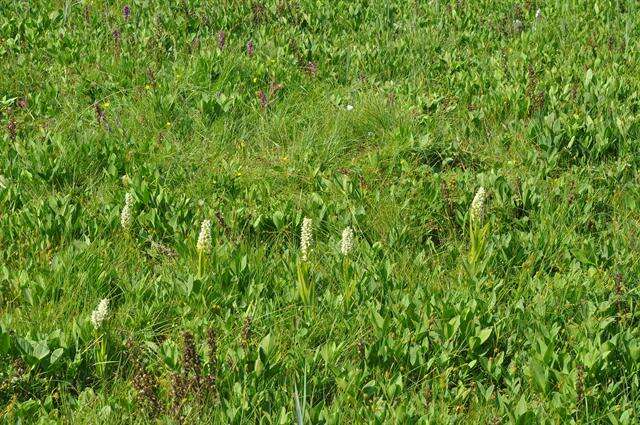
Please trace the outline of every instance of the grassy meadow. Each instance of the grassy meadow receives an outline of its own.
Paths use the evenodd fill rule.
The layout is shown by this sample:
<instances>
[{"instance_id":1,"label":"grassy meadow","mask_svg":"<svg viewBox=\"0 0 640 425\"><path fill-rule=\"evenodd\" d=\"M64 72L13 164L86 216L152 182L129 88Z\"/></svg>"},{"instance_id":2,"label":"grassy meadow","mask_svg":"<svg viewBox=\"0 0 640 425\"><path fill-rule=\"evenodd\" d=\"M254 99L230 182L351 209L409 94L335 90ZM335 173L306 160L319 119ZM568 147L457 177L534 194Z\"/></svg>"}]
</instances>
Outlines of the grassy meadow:
<instances>
[{"instance_id":1,"label":"grassy meadow","mask_svg":"<svg viewBox=\"0 0 640 425\"><path fill-rule=\"evenodd\" d=\"M640 4L623 0L332 0L130 0L0 0L0 424L384 424L633 424L640 419Z\"/></svg>"}]
</instances>

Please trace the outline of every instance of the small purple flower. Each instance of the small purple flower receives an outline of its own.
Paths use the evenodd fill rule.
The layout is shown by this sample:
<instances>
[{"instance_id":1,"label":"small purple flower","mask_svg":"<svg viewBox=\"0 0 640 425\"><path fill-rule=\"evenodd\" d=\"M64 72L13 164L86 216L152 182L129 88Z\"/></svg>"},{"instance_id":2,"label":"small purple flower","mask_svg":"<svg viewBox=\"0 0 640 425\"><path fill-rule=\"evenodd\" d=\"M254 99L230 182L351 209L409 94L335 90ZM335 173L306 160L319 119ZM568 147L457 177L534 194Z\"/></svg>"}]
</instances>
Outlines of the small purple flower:
<instances>
[{"instance_id":1,"label":"small purple flower","mask_svg":"<svg viewBox=\"0 0 640 425\"><path fill-rule=\"evenodd\" d=\"M254 49L254 44L252 40L249 40L247 43L246 47L247 53L249 57L253 57L255 48Z\"/></svg>"},{"instance_id":2,"label":"small purple flower","mask_svg":"<svg viewBox=\"0 0 640 425\"><path fill-rule=\"evenodd\" d=\"M120 42L121 37L121 33L119 29L115 29L112 34L115 42L117 43L115 44L119 44Z\"/></svg>"},{"instance_id":3,"label":"small purple flower","mask_svg":"<svg viewBox=\"0 0 640 425\"><path fill-rule=\"evenodd\" d=\"M102 124L105 120L106 119L104 110L102 108L98 102L94 102L94 107L98 124Z\"/></svg>"},{"instance_id":4,"label":"small purple flower","mask_svg":"<svg viewBox=\"0 0 640 425\"><path fill-rule=\"evenodd\" d=\"M225 48L226 35L224 31L219 31L218 36L218 46L221 50Z\"/></svg>"},{"instance_id":5,"label":"small purple flower","mask_svg":"<svg viewBox=\"0 0 640 425\"><path fill-rule=\"evenodd\" d=\"M9 136L12 141L15 141L17 133L17 127L15 119L11 117L8 124L7 125L7 130L9 134Z\"/></svg>"},{"instance_id":6,"label":"small purple flower","mask_svg":"<svg viewBox=\"0 0 640 425\"><path fill-rule=\"evenodd\" d=\"M28 108L27 107L27 102L26 98L22 98L17 101L17 103L18 107L22 109Z\"/></svg>"},{"instance_id":7,"label":"small purple flower","mask_svg":"<svg viewBox=\"0 0 640 425\"><path fill-rule=\"evenodd\" d=\"M266 95L264 91L262 90L261 89L258 93L258 96L260 100L260 104L263 109L267 107L268 103L268 100Z\"/></svg>"},{"instance_id":8,"label":"small purple flower","mask_svg":"<svg viewBox=\"0 0 640 425\"><path fill-rule=\"evenodd\" d=\"M311 61L310 60L307 64L307 69L308 73L312 76L315 76L317 73L317 66L315 62Z\"/></svg>"},{"instance_id":9,"label":"small purple flower","mask_svg":"<svg viewBox=\"0 0 640 425\"><path fill-rule=\"evenodd\" d=\"M130 19L131 9L129 5L125 5L123 9L123 15L125 19L126 20Z\"/></svg>"}]
</instances>

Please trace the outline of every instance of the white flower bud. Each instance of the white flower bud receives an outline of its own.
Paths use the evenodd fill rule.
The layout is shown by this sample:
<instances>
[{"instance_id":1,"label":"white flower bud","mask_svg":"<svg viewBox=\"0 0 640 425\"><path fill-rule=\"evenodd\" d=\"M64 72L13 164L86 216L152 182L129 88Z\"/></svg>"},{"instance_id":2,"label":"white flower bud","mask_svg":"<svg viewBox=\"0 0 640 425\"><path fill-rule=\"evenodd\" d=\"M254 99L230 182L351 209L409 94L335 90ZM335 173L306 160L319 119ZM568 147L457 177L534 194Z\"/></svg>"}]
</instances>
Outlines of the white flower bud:
<instances>
[{"instance_id":1,"label":"white flower bud","mask_svg":"<svg viewBox=\"0 0 640 425\"><path fill-rule=\"evenodd\" d=\"M302 256L302 261L307 261L309 252L310 246L312 242L312 219L304 217L301 230L301 237L300 248Z\"/></svg>"},{"instance_id":2,"label":"white flower bud","mask_svg":"<svg viewBox=\"0 0 640 425\"><path fill-rule=\"evenodd\" d=\"M203 252L207 252L211 250L211 220L203 220L202 222L200 231L197 243L197 250L202 253Z\"/></svg>"},{"instance_id":3,"label":"white flower bud","mask_svg":"<svg viewBox=\"0 0 640 425\"><path fill-rule=\"evenodd\" d=\"M346 256L352 251L354 243L354 235L353 231L351 227L346 227L342 233L341 243L341 247L340 247L342 255Z\"/></svg>"},{"instance_id":4,"label":"white flower bud","mask_svg":"<svg viewBox=\"0 0 640 425\"><path fill-rule=\"evenodd\" d=\"M130 230L132 223L132 207L134 202L133 197L129 192L125 196L125 204L121 212L121 216L120 217L121 221L121 225L124 230Z\"/></svg>"},{"instance_id":5,"label":"white flower bud","mask_svg":"<svg viewBox=\"0 0 640 425\"><path fill-rule=\"evenodd\" d=\"M470 209L471 220L477 223L481 223L484 218L485 210L486 192L484 188L480 187L476 193L472 202Z\"/></svg>"},{"instance_id":6,"label":"white flower bud","mask_svg":"<svg viewBox=\"0 0 640 425\"><path fill-rule=\"evenodd\" d=\"M109 301L106 297L100 301L98 305L91 315L91 321L95 329L98 329L106 318L108 314L108 309Z\"/></svg>"}]
</instances>

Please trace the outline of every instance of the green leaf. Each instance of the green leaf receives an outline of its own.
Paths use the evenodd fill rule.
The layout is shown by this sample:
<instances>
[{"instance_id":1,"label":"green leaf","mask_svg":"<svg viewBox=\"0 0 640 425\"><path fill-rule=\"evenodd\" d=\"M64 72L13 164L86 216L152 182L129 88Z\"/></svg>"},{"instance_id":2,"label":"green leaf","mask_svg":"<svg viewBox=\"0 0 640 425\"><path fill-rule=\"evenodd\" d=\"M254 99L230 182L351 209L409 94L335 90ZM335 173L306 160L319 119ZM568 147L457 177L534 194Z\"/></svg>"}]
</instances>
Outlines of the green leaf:
<instances>
[{"instance_id":1,"label":"green leaf","mask_svg":"<svg viewBox=\"0 0 640 425\"><path fill-rule=\"evenodd\" d=\"M40 361L50 354L50 350L45 341L37 341L33 346L33 356Z\"/></svg>"},{"instance_id":2,"label":"green leaf","mask_svg":"<svg viewBox=\"0 0 640 425\"><path fill-rule=\"evenodd\" d=\"M62 348L58 348L51 353L50 360L50 364L53 365L62 355L64 351Z\"/></svg>"},{"instance_id":3,"label":"green leaf","mask_svg":"<svg viewBox=\"0 0 640 425\"><path fill-rule=\"evenodd\" d=\"M548 379L544 369L536 360L532 360L529 365L531 372L531 374L535 384L541 392L546 393L547 391L547 383Z\"/></svg>"},{"instance_id":4,"label":"green leaf","mask_svg":"<svg viewBox=\"0 0 640 425\"><path fill-rule=\"evenodd\" d=\"M272 219L275 226L278 230L282 229L283 225L283 222L285 214L281 211L275 211L272 215Z\"/></svg>"},{"instance_id":5,"label":"green leaf","mask_svg":"<svg viewBox=\"0 0 640 425\"><path fill-rule=\"evenodd\" d=\"M616 425L620 423L614 414L610 412L607 416L610 421L612 425Z\"/></svg>"},{"instance_id":6,"label":"green leaf","mask_svg":"<svg viewBox=\"0 0 640 425\"><path fill-rule=\"evenodd\" d=\"M264 371L265 368L264 363L261 358L262 357L258 357L255 361L254 368L254 370L257 376L261 376Z\"/></svg>"},{"instance_id":7,"label":"green leaf","mask_svg":"<svg viewBox=\"0 0 640 425\"><path fill-rule=\"evenodd\" d=\"M447 339L453 337L459 329L461 320L459 315L449 320L449 321L446 327L446 331L445 335Z\"/></svg>"},{"instance_id":8,"label":"green leaf","mask_svg":"<svg viewBox=\"0 0 640 425\"><path fill-rule=\"evenodd\" d=\"M482 344L487 341L487 340L490 336L492 332L492 328L490 327L483 329L479 332L478 336L480 339L480 344Z\"/></svg>"},{"instance_id":9,"label":"green leaf","mask_svg":"<svg viewBox=\"0 0 640 425\"><path fill-rule=\"evenodd\" d=\"M417 345L413 345L415 346L410 347L409 352L409 360L411 365L414 366L416 362L417 356L417 352L419 347Z\"/></svg>"},{"instance_id":10,"label":"green leaf","mask_svg":"<svg viewBox=\"0 0 640 425\"><path fill-rule=\"evenodd\" d=\"M620 423L624 424L631 423L631 418L633 411L632 409L627 409L621 414L620 419Z\"/></svg>"},{"instance_id":11,"label":"green leaf","mask_svg":"<svg viewBox=\"0 0 640 425\"><path fill-rule=\"evenodd\" d=\"M9 352L10 346L10 337L8 333L1 333L0 336L0 354L5 354Z\"/></svg>"},{"instance_id":12,"label":"green leaf","mask_svg":"<svg viewBox=\"0 0 640 425\"><path fill-rule=\"evenodd\" d=\"M537 420L535 413L532 411L526 411L525 413L518 417L516 424L519 425L535 425L539 423Z\"/></svg>"},{"instance_id":13,"label":"green leaf","mask_svg":"<svg viewBox=\"0 0 640 425\"><path fill-rule=\"evenodd\" d=\"M16 341L16 342L19 348L25 355L29 356L33 356L33 347L31 341L29 341L23 338L17 336Z\"/></svg>"},{"instance_id":14,"label":"green leaf","mask_svg":"<svg viewBox=\"0 0 640 425\"><path fill-rule=\"evenodd\" d=\"M262 340L259 345L258 352L258 358L265 366L268 362L268 360L271 349L271 335L267 334ZM257 366L257 361L256 364Z\"/></svg>"},{"instance_id":15,"label":"green leaf","mask_svg":"<svg viewBox=\"0 0 640 425\"><path fill-rule=\"evenodd\" d=\"M374 395L377 391L377 387L376 382L375 380L371 380L365 384L362 389L362 392L368 395Z\"/></svg>"},{"instance_id":16,"label":"green leaf","mask_svg":"<svg viewBox=\"0 0 640 425\"><path fill-rule=\"evenodd\" d=\"M187 280L181 282L182 286L184 292L187 297L192 293L194 285L194 277L190 274Z\"/></svg>"},{"instance_id":17,"label":"green leaf","mask_svg":"<svg viewBox=\"0 0 640 425\"><path fill-rule=\"evenodd\" d=\"M22 295L26 303L30 304L28 305L33 305L34 303L32 294L30 289L26 287L24 288L22 288Z\"/></svg>"},{"instance_id":18,"label":"green leaf","mask_svg":"<svg viewBox=\"0 0 640 425\"><path fill-rule=\"evenodd\" d=\"M527 403L524 395L523 394L520 398L518 403L515 409L515 413L516 417L519 417L523 415L528 411L527 407Z\"/></svg>"},{"instance_id":19,"label":"green leaf","mask_svg":"<svg viewBox=\"0 0 640 425\"><path fill-rule=\"evenodd\" d=\"M640 343L638 342L630 342L628 347L630 356L634 362L637 362L640 358Z\"/></svg>"},{"instance_id":20,"label":"green leaf","mask_svg":"<svg viewBox=\"0 0 640 425\"><path fill-rule=\"evenodd\" d=\"M178 366L179 351L176 343L168 339L162 345L159 349L159 352L164 362L172 369L177 370Z\"/></svg>"},{"instance_id":21,"label":"green leaf","mask_svg":"<svg viewBox=\"0 0 640 425\"><path fill-rule=\"evenodd\" d=\"M373 311L372 314L373 320L374 318L374 323L378 330L384 330L385 328L385 320L377 311Z\"/></svg>"},{"instance_id":22,"label":"green leaf","mask_svg":"<svg viewBox=\"0 0 640 425\"><path fill-rule=\"evenodd\" d=\"M259 345L259 349L261 349L267 356L270 352L271 346L271 334L269 333L262 339Z\"/></svg>"},{"instance_id":23,"label":"green leaf","mask_svg":"<svg viewBox=\"0 0 640 425\"><path fill-rule=\"evenodd\" d=\"M586 73L585 80L585 87L588 87L593 77L593 71L590 69L588 69Z\"/></svg>"}]
</instances>

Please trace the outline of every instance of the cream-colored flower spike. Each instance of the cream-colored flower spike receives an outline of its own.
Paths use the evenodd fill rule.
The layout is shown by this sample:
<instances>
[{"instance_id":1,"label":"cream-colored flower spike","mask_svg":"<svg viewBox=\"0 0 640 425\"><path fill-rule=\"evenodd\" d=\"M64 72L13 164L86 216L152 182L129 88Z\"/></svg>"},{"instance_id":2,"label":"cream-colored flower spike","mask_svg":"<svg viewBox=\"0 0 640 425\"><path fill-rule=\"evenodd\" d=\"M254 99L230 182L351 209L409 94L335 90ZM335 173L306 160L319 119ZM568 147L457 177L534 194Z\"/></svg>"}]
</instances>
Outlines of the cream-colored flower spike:
<instances>
[{"instance_id":1,"label":"cream-colored flower spike","mask_svg":"<svg viewBox=\"0 0 640 425\"><path fill-rule=\"evenodd\" d=\"M98 329L106 318L108 314L108 309L109 301L106 297L100 301L98 305L91 315L91 321L95 329Z\"/></svg>"},{"instance_id":2,"label":"cream-colored flower spike","mask_svg":"<svg viewBox=\"0 0 640 425\"><path fill-rule=\"evenodd\" d=\"M302 256L302 261L307 261L311 243L312 243L312 219L304 217L301 229L301 235L300 248Z\"/></svg>"},{"instance_id":3,"label":"cream-colored flower spike","mask_svg":"<svg viewBox=\"0 0 640 425\"><path fill-rule=\"evenodd\" d=\"M197 243L197 250L202 253L210 251L212 243L211 240L211 220L202 220L201 227Z\"/></svg>"},{"instance_id":4,"label":"cream-colored flower spike","mask_svg":"<svg viewBox=\"0 0 640 425\"><path fill-rule=\"evenodd\" d=\"M131 228L132 222L132 211L131 211L134 201L133 197L129 192L125 196L125 204L121 212L121 225L123 229L128 230Z\"/></svg>"},{"instance_id":5,"label":"cream-colored flower spike","mask_svg":"<svg viewBox=\"0 0 640 425\"><path fill-rule=\"evenodd\" d=\"M347 227L342 231L341 245L340 247L342 255L346 256L352 251L354 243L354 235L353 231L351 227Z\"/></svg>"},{"instance_id":6,"label":"cream-colored flower spike","mask_svg":"<svg viewBox=\"0 0 640 425\"><path fill-rule=\"evenodd\" d=\"M480 223L484 220L485 210L486 192L484 188L480 187L476 193L472 202L470 209L471 220L476 223Z\"/></svg>"}]
</instances>

